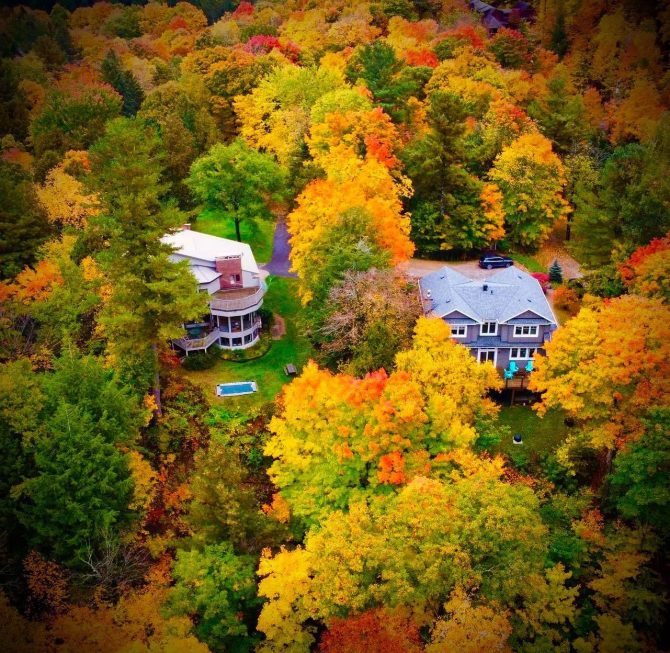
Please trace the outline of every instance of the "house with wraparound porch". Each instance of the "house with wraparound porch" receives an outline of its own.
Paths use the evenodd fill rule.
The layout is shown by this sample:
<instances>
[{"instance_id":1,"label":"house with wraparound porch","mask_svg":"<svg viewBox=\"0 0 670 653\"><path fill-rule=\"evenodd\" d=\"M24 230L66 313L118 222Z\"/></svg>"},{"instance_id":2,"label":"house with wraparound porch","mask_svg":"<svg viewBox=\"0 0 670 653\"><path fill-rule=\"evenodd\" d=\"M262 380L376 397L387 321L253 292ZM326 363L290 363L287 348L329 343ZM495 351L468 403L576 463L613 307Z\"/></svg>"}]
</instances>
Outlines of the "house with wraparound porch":
<instances>
[{"instance_id":1,"label":"house with wraparound porch","mask_svg":"<svg viewBox=\"0 0 670 653\"><path fill-rule=\"evenodd\" d=\"M209 295L209 314L204 316L201 321L184 324L186 336L172 343L187 354L196 351L207 351L212 345L228 349L245 349L259 342L262 326L259 311L263 303L263 298L267 289L250 246L247 244L194 231L187 223L177 232L164 236L162 241L172 246L174 250L170 257L173 262L187 260L191 272L197 281L199 291Z\"/></svg>"},{"instance_id":2,"label":"house with wraparound porch","mask_svg":"<svg viewBox=\"0 0 670 653\"><path fill-rule=\"evenodd\" d=\"M476 279L466 276L452 267L444 267L422 278L419 283L422 303L425 315L441 318L449 324L453 340L466 346L480 362L491 361L498 369L532 367L530 362L536 353L545 354L544 347L559 324L538 280L513 265L483 279Z\"/></svg>"}]
</instances>

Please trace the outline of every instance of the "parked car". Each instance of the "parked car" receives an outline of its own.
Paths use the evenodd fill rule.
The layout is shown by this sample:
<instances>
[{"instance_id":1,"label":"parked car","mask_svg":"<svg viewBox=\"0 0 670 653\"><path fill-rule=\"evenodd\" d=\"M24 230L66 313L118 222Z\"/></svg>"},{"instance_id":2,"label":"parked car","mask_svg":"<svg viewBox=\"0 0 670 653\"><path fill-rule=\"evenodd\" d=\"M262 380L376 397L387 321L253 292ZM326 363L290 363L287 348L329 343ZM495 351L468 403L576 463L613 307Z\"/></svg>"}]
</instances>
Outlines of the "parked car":
<instances>
[{"instance_id":1,"label":"parked car","mask_svg":"<svg viewBox=\"0 0 670 653\"><path fill-rule=\"evenodd\" d=\"M479 262L479 267L484 269L503 268L512 266L514 262L513 259L495 254L485 254L480 257Z\"/></svg>"}]
</instances>

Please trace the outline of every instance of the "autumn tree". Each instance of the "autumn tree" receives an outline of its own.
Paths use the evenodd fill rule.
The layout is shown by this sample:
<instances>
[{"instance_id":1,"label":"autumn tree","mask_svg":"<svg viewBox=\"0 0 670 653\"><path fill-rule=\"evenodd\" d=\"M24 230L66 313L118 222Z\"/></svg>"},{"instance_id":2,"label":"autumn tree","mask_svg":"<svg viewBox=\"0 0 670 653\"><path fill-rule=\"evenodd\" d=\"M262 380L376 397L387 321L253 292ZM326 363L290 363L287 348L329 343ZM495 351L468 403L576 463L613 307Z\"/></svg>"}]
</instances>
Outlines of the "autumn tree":
<instances>
[{"instance_id":1,"label":"autumn tree","mask_svg":"<svg viewBox=\"0 0 670 653\"><path fill-rule=\"evenodd\" d=\"M372 609L348 618L334 618L329 624L328 630L321 636L318 649L319 653L419 653L421 649L421 639L417 623L407 614L400 610Z\"/></svg>"},{"instance_id":2,"label":"autumn tree","mask_svg":"<svg viewBox=\"0 0 670 653\"><path fill-rule=\"evenodd\" d=\"M529 487L509 485L496 479L501 470L490 463L482 463L465 472L454 469L448 482L418 477L394 496L351 504L348 512L334 512L316 529L307 534L304 547L261 558L259 594L267 599L259 619L259 629L268 637L260 649L267 652L283 650L284 637L291 632L295 651L306 651L313 638L307 621L319 617L328 621L330 617L360 612L373 606L397 607L406 606L421 619L437 602L446 601L455 588L464 583L478 584L481 595L511 607L524 604L526 587L543 581L543 559L546 533L539 517L537 501ZM278 585L279 575L287 568L292 569L285 585Z\"/></svg>"},{"instance_id":3,"label":"autumn tree","mask_svg":"<svg viewBox=\"0 0 670 653\"><path fill-rule=\"evenodd\" d=\"M341 160L341 169L331 170L327 179L319 179L310 183L297 199L297 207L288 215L288 228L291 235L291 256L292 268L302 278L309 275L309 269L313 265L315 248L323 249L325 233L340 221L345 214L352 215L369 216L375 236L375 243L380 249L388 251L392 262L405 261L413 251L413 246L409 238L409 219L402 209L401 196L409 190L395 181L387 167L374 158L361 159L346 157ZM301 284L301 294L304 302L308 303L313 297L311 287Z\"/></svg>"},{"instance_id":4,"label":"autumn tree","mask_svg":"<svg viewBox=\"0 0 670 653\"><path fill-rule=\"evenodd\" d=\"M252 559L235 555L229 542L207 545L201 550L179 551L172 571L176 582L168 597L167 605L170 614L190 616L197 622L193 629L199 638L217 650L223 648L238 651L250 651L255 641L250 635L250 627L253 623L254 611L261 601L256 597L256 589Z\"/></svg>"},{"instance_id":5,"label":"autumn tree","mask_svg":"<svg viewBox=\"0 0 670 653\"><path fill-rule=\"evenodd\" d=\"M620 273L627 287L634 293L650 297L658 297L666 302L670 302L670 234L666 237L652 240L648 245L636 249L630 257L619 267Z\"/></svg>"},{"instance_id":6,"label":"autumn tree","mask_svg":"<svg viewBox=\"0 0 670 653\"><path fill-rule=\"evenodd\" d=\"M551 142L539 134L529 134L521 136L501 152L489 173L489 179L500 187L503 197L502 203L505 216L505 229L510 240L516 244L529 247L536 247L544 241L553 225L566 211L566 203L562 193L566 182L563 164L557 155L552 152Z\"/></svg>"},{"instance_id":7,"label":"autumn tree","mask_svg":"<svg viewBox=\"0 0 670 653\"><path fill-rule=\"evenodd\" d=\"M311 110L316 101L328 92L341 88L346 85L341 73L330 68L299 67L292 65L277 67L269 73L251 93L237 97L235 101L235 109L240 125L240 135L251 145L260 150L272 153L286 170L295 167L301 163L304 157L304 138L309 128Z\"/></svg>"},{"instance_id":8,"label":"autumn tree","mask_svg":"<svg viewBox=\"0 0 670 653\"><path fill-rule=\"evenodd\" d=\"M477 416L496 413L493 405L483 398L487 387L496 387L499 383L493 366L479 365L467 350L451 341L449 327L440 320L419 319L413 348L396 356L398 371L388 375L382 370L360 379L344 374L335 375L310 364L285 391L283 412L272 420L270 427L273 437L268 440L265 451L276 459L268 472L296 515L313 522L335 509L344 509L352 501L370 494L385 494L419 475L428 473L439 454L455 447L469 447L477 437L474 423Z\"/></svg>"},{"instance_id":9,"label":"autumn tree","mask_svg":"<svg viewBox=\"0 0 670 653\"><path fill-rule=\"evenodd\" d=\"M19 166L0 160L0 194L3 198L0 208L0 278L7 278L17 274L25 265L33 262L37 248L45 241L49 234L50 228L47 221L46 213L38 201L35 191L29 177Z\"/></svg>"},{"instance_id":10,"label":"autumn tree","mask_svg":"<svg viewBox=\"0 0 670 653\"><path fill-rule=\"evenodd\" d=\"M109 246L99 254L101 264L112 284L112 292L99 319L109 340L110 351L140 380L141 387L153 385L156 403L160 411L160 387L158 352L167 339L181 336L183 321L200 318L205 310L204 297L196 292L195 281L185 264L173 264L169 259L171 247L161 242L161 237L184 222L181 213L163 200L167 187L161 181L163 154L156 132L136 119L118 119L107 124L106 134L91 148L92 185L99 194L102 212L95 225L107 234Z\"/></svg>"},{"instance_id":11,"label":"autumn tree","mask_svg":"<svg viewBox=\"0 0 670 653\"><path fill-rule=\"evenodd\" d=\"M271 215L267 205L270 200L277 199L282 188L283 176L282 171L271 156L254 150L239 139L228 145L218 144L213 146L207 154L193 163L187 183L189 187L205 207L214 211L223 218L234 222L237 240L241 242L240 224L244 221L252 222L259 218L269 219Z\"/></svg>"},{"instance_id":12,"label":"autumn tree","mask_svg":"<svg viewBox=\"0 0 670 653\"><path fill-rule=\"evenodd\" d=\"M323 231L323 235L314 241L306 255L300 282L311 298L307 317L313 338L319 339L318 333L328 312L324 306L331 289L342 281L347 273L364 272L372 268L385 269L389 266L391 259L390 253L378 244L376 231L372 218L366 210L359 208L353 208L343 212Z\"/></svg>"},{"instance_id":13,"label":"autumn tree","mask_svg":"<svg viewBox=\"0 0 670 653\"><path fill-rule=\"evenodd\" d=\"M122 106L122 97L109 85L101 82L96 74L84 65L78 67L74 67L61 77L55 88L48 93L39 111L30 124L30 134L36 154L39 158L51 150L61 154L68 150L80 150L87 149L103 131L106 122L120 114Z\"/></svg>"},{"instance_id":14,"label":"autumn tree","mask_svg":"<svg viewBox=\"0 0 670 653\"><path fill-rule=\"evenodd\" d=\"M561 407L580 423L578 435L569 436L563 451L568 454L570 447L582 443L596 450L611 452L637 440L644 431L642 420L649 409L667 406L670 397L668 385L668 344L664 305L660 301L636 296L624 296L608 301L598 301L582 308L579 314L557 331L552 341L546 344L547 356L538 359L531 383L532 388L543 393L543 399L537 410L542 414L551 407Z\"/></svg>"},{"instance_id":15,"label":"autumn tree","mask_svg":"<svg viewBox=\"0 0 670 653\"><path fill-rule=\"evenodd\" d=\"M326 316L316 335L316 340L329 361L337 362L353 375L360 375L382 368L392 370L396 352L410 345L415 323L421 313L417 285L396 271L371 269L363 272L346 272L342 282L331 289L323 310Z\"/></svg>"},{"instance_id":16,"label":"autumn tree","mask_svg":"<svg viewBox=\"0 0 670 653\"><path fill-rule=\"evenodd\" d=\"M68 226L80 229L86 226L88 218L98 213L97 199L94 194L87 193L84 184L77 177L68 171L75 167L81 167L85 172L89 165L86 153L72 151L67 153L63 162L49 171L44 184L37 187L36 191L41 204L44 208L51 223L58 226Z\"/></svg>"},{"instance_id":17,"label":"autumn tree","mask_svg":"<svg viewBox=\"0 0 670 653\"><path fill-rule=\"evenodd\" d=\"M431 630L431 642L426 648L426 653L447 653L454 650L463 651L463 653L477 653L483 650L510 653L513 649L506 643L513 630L509 622L510 612L501 610L497 603L476 605L463 587L456 587L444 606L446 617L436 621Z\"/></svg>"}]
</instances>

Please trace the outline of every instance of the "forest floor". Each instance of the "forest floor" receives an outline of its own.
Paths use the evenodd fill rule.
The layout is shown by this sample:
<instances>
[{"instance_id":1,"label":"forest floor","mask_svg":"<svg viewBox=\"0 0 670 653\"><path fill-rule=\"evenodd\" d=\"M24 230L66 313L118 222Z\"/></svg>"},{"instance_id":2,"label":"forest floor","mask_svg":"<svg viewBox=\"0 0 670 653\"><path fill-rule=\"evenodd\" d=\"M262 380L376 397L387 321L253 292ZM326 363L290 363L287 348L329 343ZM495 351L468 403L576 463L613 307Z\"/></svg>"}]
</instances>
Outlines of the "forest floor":
<instances>
[{"instance_id":1,"label":"forest floor","mask_svg":"<svg viewBox=\"0 0 670 653\"><path fill-rule=\"evenodd\" d=\"M267 279L268 291L264 299L264 307L283 317L285 328L285 334L280 340L273 340L270 350L262 357L247 362L220 361L211 369L200 371L184 371L185 376L201 387L212 404L225 408L232 414L242 415L248 414L258 407L274 400L283 387L292 378L285 375L284 366L292 362L299 371L309 359L312 351L309 341L302 333L299 323L300 314L302 309L297 292L297 281L292 279L270 276ZM257 381L258 392L250 395L223 398L215 396L215 384L237 381Z\"/></svg>"}]
</instances>

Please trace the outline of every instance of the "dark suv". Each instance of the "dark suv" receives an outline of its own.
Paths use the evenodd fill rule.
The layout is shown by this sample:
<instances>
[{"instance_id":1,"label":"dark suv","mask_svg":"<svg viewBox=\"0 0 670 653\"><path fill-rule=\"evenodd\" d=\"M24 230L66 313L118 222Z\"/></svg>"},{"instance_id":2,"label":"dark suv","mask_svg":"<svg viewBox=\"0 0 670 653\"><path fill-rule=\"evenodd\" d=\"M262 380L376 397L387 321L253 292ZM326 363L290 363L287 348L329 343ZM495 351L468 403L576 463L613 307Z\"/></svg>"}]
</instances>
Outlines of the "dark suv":
<instances>
[{"instance_id":1,"label":"dark suv","mask_svg":"<svg viewBox=\"0 0 670 653\"><path fill-rule=\"evenodd\" d=\"M480 257L479 262L479 267L484 269L503 268L512 266L514 262L511 258L506 257L495 254L485 254Z\"/></svg>"}]
</instances>

